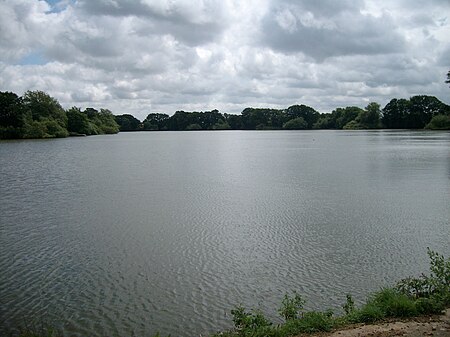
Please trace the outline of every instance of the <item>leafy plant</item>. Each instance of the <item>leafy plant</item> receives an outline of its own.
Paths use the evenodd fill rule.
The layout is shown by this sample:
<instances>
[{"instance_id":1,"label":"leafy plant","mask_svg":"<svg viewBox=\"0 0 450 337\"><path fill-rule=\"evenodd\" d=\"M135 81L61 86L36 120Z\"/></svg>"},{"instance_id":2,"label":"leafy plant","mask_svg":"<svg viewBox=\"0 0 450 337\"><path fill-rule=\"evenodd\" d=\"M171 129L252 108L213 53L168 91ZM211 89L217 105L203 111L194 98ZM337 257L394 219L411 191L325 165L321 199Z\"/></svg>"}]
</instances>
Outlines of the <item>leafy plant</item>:
<instances>
[{"instance_id":1,"label":"leafy plant","mask_svg":"<svg viewBox=\"0 0 450 337\"><path fill-rule=\"evenodd\" d=\"M293 293L293 297L289 297L289 295L285 294L284 298L283 298L281 306L278 311L281 316L287 321L289 320L298 318L303 309L303 307L306 302L302 297L302 296L295 291Z\"/></svg>"},{"instance_id":2,"label":"leafy plant","mask_svg":"<svg viewBox=\"0 0 450 337\"><path fill-rule=\"evenodd\" d=\"M445 305L450 304L450 258L446 258L442 255L427 248L427 253L430 259L430 276L423 274L417 278L406 278L401 280L396 284L395 288L402 293L408 296L416 299L421 298L432 298L435 300L440 301Z\"/></svg>"},{"instance_id":3,"label":"leafy plant","mask_svg":"<svg viewBox=\"0 0 450 337\"><path fill-rule=\"evenodd\" d=\"M346 297L346 303L341 307L343 308L346 315L348 315L352 313L355 309L355 304L353 299L351 295L352 294L347 294Z\"/></svg>"},{"instance_id":4,"label":"leafy plant","mask_svg":"<svg viewBox=\"0 0 450 337\"><path fill-rule=\"evenodd\" d=\"M230 311L233 316L233 320L235 327L238 331L251 330L255 330L262 327L267 327L273 324L259 311L248 312L243 306L238 306L234 309Z\"/></svg>"}]
</instances>

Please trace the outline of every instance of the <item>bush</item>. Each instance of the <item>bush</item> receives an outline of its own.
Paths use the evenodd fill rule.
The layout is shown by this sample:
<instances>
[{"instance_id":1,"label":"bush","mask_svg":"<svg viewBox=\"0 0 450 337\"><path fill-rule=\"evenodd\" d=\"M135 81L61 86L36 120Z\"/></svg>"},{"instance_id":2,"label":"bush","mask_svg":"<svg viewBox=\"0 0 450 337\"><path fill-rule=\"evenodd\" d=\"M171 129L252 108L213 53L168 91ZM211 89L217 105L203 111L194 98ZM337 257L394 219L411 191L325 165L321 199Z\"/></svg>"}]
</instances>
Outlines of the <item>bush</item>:
<instances>
[{"instance_id":1,"label":"bush","mask_svg":"<svg viewBox=\"0 0 450 337\"><path fill-rule=\"evenodd\" d=\"M347 294L346 297L346 303L341 307L343 308L346 315L348 315L355 311L355 304L353 299L351 295L352 294Z\"/></svg>"},{"instance_id":2,"label":"bush","mask_svg":"<svg viewBox=\"0 0 450 337\"><path fill-rule=\"evenodd\" d=\"M235 327L238 331L245 331L252 330L250 331L256 330L262 327L267 327L273 324L267 319L264 316L260 311L247 312L243 306L239 306L234 309L230 311L233 316L233 320Z\"/></svg>"},{"instance_id":3,"label":"bush","mask_svg":"<svg viewBox=\"0 0 450 337\"><path fill-rule=\"evenodd\" d=\"M424 274L417 278L405 278L396 283L395 289L409 297L414 299L425 298L433 299L433 301L442 302L442 305L450 305L450 258L444 258L444 256L437 253L428 248L427 249L427 253L430 259L430 275L428 276Z\"/></svg>"},{"instance_id":4,"label":"bush","mask_svg":"<svg viewBox=\"0 0 450 337\"><path fill-rule=\"evenodd\" d=\"M335 323L331 312L317 312L314 311L305 313L303 317L298 319L289 320L283 325L279 329L281 336L290 336L305 333L325 332L330 331L334 327Z\"/></svg>"},{"instance_id":5,"label":"bush","mask_svg":"<svg viewBox=\"0 0 450 337\"><path fill-rule=\"evenodd\" d=\"M372 323L380 320L384 318L384 313L382 309L373 303L368 303L359 309L355 309L352 313L347 316L347 321L350 323Z\"/></svg>"},{"instance_id":6,"label":"bush","mask_svg":"<svg viewBox=\"0 0 450 337\"><path fill-rule=\"evenodd\" d=\"M435 115L431 120L425 127L426 129L437 130L449 130L450 128L450 115Z\"/></svg>"},{"instance_id":7,"label":"bush","mask_svg":"<svg viewBox=\"0 0 450 337\"><path fill-rule=\"evenodd\" d=\"M301 295L295 291L293 292L294 296L289 298L288 294L285 294L284 298L283 298L281 306L278 311L281 316L287 321L287 320L294 319L298 318L303 309L305 302Z\"/></svg>"},{"instance_id":8,"label":"bush","mask_svg":"<svg viewBox=\"0 0 450 337\"><path fill-rule=\"evenodd\" d=\"M385 317L410 317L418 314L416 309L414 300L407 296L392 288L386 288L374 294L373 298L370 300L374 305L379 307L383 312Z\"/></svg>"}]
</instances>

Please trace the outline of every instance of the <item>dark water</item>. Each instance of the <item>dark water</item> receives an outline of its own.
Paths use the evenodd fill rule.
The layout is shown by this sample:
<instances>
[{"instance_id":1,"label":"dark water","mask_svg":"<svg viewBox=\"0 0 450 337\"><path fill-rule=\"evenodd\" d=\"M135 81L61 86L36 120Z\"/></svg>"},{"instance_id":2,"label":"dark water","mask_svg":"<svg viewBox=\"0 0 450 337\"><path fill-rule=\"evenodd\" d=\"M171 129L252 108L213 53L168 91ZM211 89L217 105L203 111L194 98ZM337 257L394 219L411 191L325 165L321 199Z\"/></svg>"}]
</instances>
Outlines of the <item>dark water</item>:
<instances>
[{"instance_id":1,"label":"dark water","mask_svg":"<svg viewBox=\"0 0 450 337\"><path fill-rule=\"evenodd\" d=\"M157 331L174 336L195 336L231 327L230 310L237 304L260 309L273 318L286 291L297 290L306 297L308 309L339 309L349 291L360 302L369 292L409 275L416 275L428 269L426 246L450 256L450 132L375 131L371 132L319 131L303 132L260 132L201 132L135 133L54 140L0 142L0 276L1 332L26 320L43 320L62 329L67 336L149 336Z\"/></svg>"}]
</instances>

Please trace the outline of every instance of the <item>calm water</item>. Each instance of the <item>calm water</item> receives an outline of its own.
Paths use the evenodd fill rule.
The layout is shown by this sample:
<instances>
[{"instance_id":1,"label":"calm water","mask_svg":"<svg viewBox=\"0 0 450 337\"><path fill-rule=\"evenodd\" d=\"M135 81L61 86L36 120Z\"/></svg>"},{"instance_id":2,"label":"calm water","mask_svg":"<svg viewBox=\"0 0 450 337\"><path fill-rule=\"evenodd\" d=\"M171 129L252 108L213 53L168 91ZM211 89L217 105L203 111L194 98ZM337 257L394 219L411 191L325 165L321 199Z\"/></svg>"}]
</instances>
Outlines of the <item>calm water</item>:
<instances>
[{"instance_id":1,"label":"calm water","mask_svg":"<svg viewBox=\"0 0 450 337\"><path fill-rule=\"evenodd\" d=\"M232 132L135 133L54 140L0 142L0 332L27 320L43 320L62 329L66 336L149 336L157 331L174 336L196 336L231 327L230 311L236 304L259 308L273 318L286 291L296 290L305 295L308 309L339 309L349 291L360 302L369 292L409 275L415 275L428 269L426 246L450 256L450 132L373 131Z\"/></svg>"}]
</instances>

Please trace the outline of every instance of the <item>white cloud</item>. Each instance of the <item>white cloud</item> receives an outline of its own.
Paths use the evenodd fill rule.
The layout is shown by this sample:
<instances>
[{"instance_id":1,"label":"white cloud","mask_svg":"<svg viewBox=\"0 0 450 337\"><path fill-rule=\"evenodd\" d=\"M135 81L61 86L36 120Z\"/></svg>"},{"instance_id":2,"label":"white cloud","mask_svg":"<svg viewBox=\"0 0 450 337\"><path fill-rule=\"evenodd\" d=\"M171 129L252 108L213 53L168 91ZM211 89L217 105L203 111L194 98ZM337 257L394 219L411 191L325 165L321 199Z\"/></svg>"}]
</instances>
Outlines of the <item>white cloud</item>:
<instances>
[{"instance_id":1,"label":"white cloud","mask_svg":"<svg viewBox=\"0 0 450 337\"><path fill-rule=\"evenodd\" d=\"M346 105L365 106L368 101L377 101L383 105L395 97L407 97L417 94L429 94L449 103L449 88L444 82L449 67L450 5L447 1L402 1L266 0L136 0L62 1L51 8L44 0L11 0L0 2L0 90L21 94L27 90L43 90L55 97L65 106L105 107L117 114L130 113L141 119L151 112L172 113L177 110L207 110L216 108L224 112L239 112L247 106L285 107L298 103L308 104L324 112ZM44 64L22 64L24 59L31 63L35 54L42 57L35 62Z\"/></svg>"}]
</instances>

